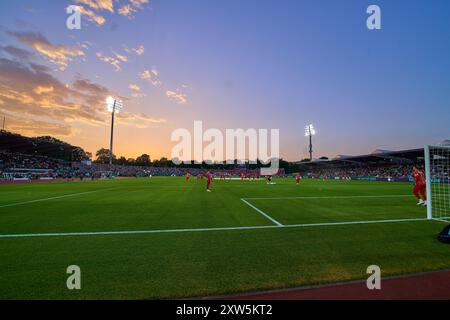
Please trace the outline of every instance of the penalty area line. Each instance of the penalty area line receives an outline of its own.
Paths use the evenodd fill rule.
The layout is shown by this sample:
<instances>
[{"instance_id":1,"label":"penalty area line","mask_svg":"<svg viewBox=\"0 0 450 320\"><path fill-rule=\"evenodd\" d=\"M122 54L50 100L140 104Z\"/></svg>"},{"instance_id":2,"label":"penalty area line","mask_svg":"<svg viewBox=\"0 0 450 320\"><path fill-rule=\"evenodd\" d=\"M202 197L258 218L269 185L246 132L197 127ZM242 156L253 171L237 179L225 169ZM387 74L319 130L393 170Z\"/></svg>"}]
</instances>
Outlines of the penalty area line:
<instances>
[{"instance_id":1,"label":"penalty area line","mask_svg":"<svg viewBox=\"0 0 450 320\"><path fill-rule=\"evenodd\" d=\"M252 208L265 217L271 221L276 225L279 227L283 227L283 224L282 224L264 212L258 208L247 201L246 200L246 199L241 198L241 201L245 203L247 205Z\"/></svg>"},{"instance_id":2,"label":"penalty area line","mask_svg":"<svg viewBox=\"0 0 450 320\"><path fill-rule=\"evenodd\" d=\"M154 230L119 231L101 232L79 232L57 233L47 233L25 234L8 234L0 235L0 238L21 238L44 237L57 237L80 236L90 236L113 235L132 235L153 234L176 233L212 232L217 231L253 230L272 229L301 228L314 227L337 226L350 225L367 224L388 223L403 222L426 221L431 221L426 218L411 218L409 219L376 220L370 221L357 221L341 222L319 223L308 224L278 225L261 226L235 227L204 228L182 229Z\"/></svg>"}]
</instances>

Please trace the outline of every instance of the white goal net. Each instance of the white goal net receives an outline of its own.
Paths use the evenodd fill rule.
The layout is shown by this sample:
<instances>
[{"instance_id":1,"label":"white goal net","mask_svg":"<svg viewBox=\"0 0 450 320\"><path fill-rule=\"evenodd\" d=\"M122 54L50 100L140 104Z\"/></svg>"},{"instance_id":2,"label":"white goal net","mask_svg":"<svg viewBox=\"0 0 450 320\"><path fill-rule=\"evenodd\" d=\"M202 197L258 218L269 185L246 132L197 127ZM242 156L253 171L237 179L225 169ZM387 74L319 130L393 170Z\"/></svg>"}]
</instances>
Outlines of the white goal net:
<instances>
[{"instance_id":1,"label":"white goal net","mask_svg":"<svg viewBox=\"0 0 450 320\"><path fill-rule=\"evenodd\" d=\"M428 207L428 219L450 220L450 146L425 146L425 161Z\"/></svg>"}]
</instances>

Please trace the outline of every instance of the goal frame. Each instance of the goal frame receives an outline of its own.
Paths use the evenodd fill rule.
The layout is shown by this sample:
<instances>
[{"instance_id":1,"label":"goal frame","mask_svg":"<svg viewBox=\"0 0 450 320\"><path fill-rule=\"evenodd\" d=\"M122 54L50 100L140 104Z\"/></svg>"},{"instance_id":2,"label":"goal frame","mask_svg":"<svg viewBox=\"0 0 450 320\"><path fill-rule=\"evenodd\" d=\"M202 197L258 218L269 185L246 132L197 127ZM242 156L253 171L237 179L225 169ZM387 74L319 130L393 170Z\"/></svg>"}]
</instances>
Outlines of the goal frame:
<instances>
[{"instance_id":1,"label":"goal frame","mask_svg":"<svg viewBox=\"0 0 450 320\"><path fill-rule=\"evenodd\" d=\"M426 183L427 208L427 219L432 220L440 220L438 219L433 218L433 200L431 172L431 154L430 149L433 148L439 148L448 149L450 153L450 146L438 145L425 145L424 150L425 169Z\"/></svg>"},{"instance_id":2,"label":"goal frame","mask_svg":"<svg viewBox=\"0 0 450 320\"><path fill-rule=\"evenodd\" d=\"M432 200L431 179L431 170L430 151L430 147L435 147L430 145L426 145L424 148L425 171L426 181L426 185L427 207L427 217L429 220L433 219L432 214Z\"/></svg>"}]
</instances>

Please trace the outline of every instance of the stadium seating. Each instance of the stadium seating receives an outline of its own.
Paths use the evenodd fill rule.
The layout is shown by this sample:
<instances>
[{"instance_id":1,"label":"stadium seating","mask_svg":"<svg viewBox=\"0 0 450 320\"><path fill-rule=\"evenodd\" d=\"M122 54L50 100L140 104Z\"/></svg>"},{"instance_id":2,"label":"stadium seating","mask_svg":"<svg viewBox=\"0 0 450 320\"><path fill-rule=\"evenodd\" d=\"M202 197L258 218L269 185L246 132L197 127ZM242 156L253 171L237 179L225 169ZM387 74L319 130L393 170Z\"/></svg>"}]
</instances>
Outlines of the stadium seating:
<instances>
[{"instance_id":1,"label":"stadium seating","mask_svg":"<svg viewBox=\"0 0 450 320\"><path fill-rule=\"evenodd\" d=\"M243 165L227 166L227 169L205 166L201 168L197 166L190 168L175 165L170 161L166 161L163 166L156 162L148 166L126 165L113 165L98 163L86 164L87 153L80 148L51 137L28 138L20 135L0 130L0 180L37 180L82 178L131 177L166 176L183 176L188 170L192 176L204 176L208 169L212 169L214 175L222 178L241 177L250 178L259 177L261 171L257 168L250 169ZM306 178L333 179L360 179L406 181L411 180L412 165L423 153L422 149L396 152L382 150L377 150L369 155L352 157L342 156L329 161L317 161L306 163L299 163L290 167L290 172L280 169L277 176L285 176L299 170Z\"/></svg>"}]
</instances>

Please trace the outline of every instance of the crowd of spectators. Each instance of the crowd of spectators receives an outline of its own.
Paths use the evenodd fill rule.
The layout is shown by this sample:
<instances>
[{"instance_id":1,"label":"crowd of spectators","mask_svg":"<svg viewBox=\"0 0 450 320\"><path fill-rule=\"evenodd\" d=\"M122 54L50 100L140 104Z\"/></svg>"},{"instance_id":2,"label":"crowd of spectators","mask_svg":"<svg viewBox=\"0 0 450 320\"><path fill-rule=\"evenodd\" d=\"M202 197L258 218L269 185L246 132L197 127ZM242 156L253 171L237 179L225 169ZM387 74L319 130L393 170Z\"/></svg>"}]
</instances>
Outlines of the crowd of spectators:
<instances>
[{"instance_id":1,"label":"crowd of spectators","mask_svg":"<svg viewBox=\"0 0 450 320\"><path fill-rule=\"evenodd\" d=\"M382 179L397 178L410 178L412 175L412 164L405 165L400 165L378 166L359 166L343 167L339 168L335 167L326 168L314 169L308 172L308 176L314 178L325 178L329 179L336 178L367 177L378 178Z\"/></svg>"},{"instance_id":2,"label":"crowd of spectators","mask_svg":"<svg viewBox=\"0 0 450 320\"><path fill-rule=\"evenodd\" d=\"M40 179L100 178L117 177L139 177L162 176L183 176L188 172L193 176L204 176L209 169L207 167L203 168L191 168L169 167L112 165L95 163L90 165L79 163L73 163L41 156L25 155L17 153L0 152L0 172L2 180L23 179L27 179L31 180ZM412 164L405 165L356 166L338 167L325 167L310 169L303 173L303 177L324 179L367 177L383 179L410 179L412 175ZM211 170L214 176L224 178L240 177L251 178L259 177L260 173L260 169L250 169L243 167L237 167L233 169L223 170ZM284 170L280 170L279 175L284 176Z\"/></svg>"},{"instance_id":3,"label":"crowd of spectators","mask_svg":"<svg viewBox=\"0 0 450 320\"><path fill-rule=\"evenodd\" d=\"M6 168L27 169L52 169L52 170L66 167L68 165L63 161L52 159L47 157L39 156L25 155L17 153L12 153L0 152L0 169L2 170Z\"/></svg>"},{"instance_id":4,"label":"crowd of spectators","mask_svg":"<svg viewBox=\"0 0 450 320\"><path fill-rule=\"evenodd\" d=\"M78 162L73 163L41 156L25 155L17 153L0 152L0 178L4 180L72 179L74 178L87 179L91 178L93 179L117 177L139 177L162 176L184 176L188 172L193 176L205 176L209 168L201 168L159 167L149 166L113 165L106 164L94 163L89 165ZM224 178L238 177L253 178L259 177L260 173L260 169L248 169L244 167L233 168L235 169L221 170L211 170L214 176ZM284 175L284 170L280 170L279 175Z\"/></svg>"},{"instance_id":5,"label":"crowd of spectators","mask_svg":"<svg viewBox=\"0 0 450 320\"><path fill-rule=\"evenodd\" d=\"M0 179L5 180L26 180L49 179L67 178L72 175L68 166L68 163L61 160L54 159L44 156L26 155L18 153L0 152Z\"/></svg>"},{"instance_id":6,"label":"crowd of spectators","mask_svg":"<svg viewBox=\"0 0 450 320\"><path fill-rule=\"evenodd\" d=\"M81 173L85 176L95 176L101 173L105 174L108 173L114 176L123 177L138 177L161 176L184 176L188 171L191 176L205 176L209 168L186 168L174 167L132 166L127 166L103 164L94 163L90 166L81 167L76 171ZM250 178L260 176L260 169L234 168L236 169L218 170L217 169L211 170L214 176L226 178L237 177L243 177ZM278 175L284 175L284 171L280 170Z\"/></svg>"}]
</instances>

